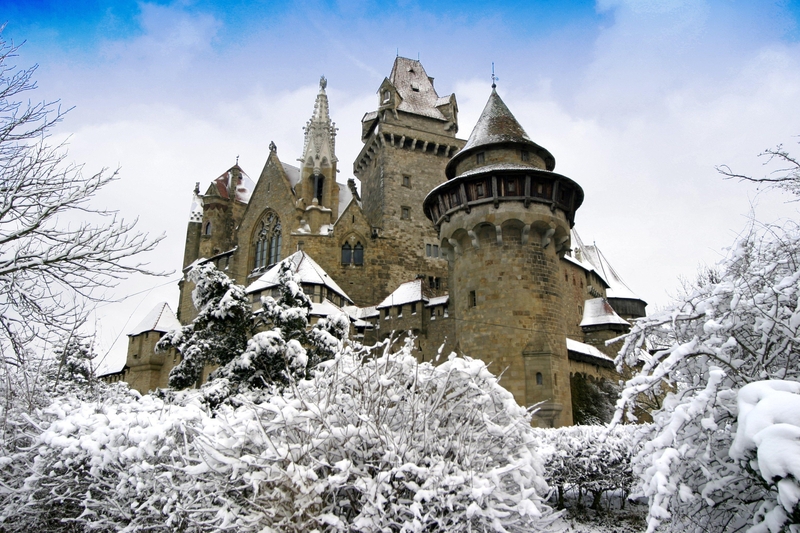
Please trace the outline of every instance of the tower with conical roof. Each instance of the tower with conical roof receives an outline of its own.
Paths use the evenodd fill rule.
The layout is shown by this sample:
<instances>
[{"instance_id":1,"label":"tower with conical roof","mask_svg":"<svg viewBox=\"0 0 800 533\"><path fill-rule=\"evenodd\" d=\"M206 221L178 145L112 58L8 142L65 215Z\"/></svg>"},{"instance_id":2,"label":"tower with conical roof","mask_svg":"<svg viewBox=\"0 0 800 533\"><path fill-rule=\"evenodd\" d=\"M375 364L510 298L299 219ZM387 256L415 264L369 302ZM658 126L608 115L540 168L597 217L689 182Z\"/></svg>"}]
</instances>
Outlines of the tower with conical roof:
<instances>
[{"instance_id":1,"label":"tower with conical roof","mask_svg":"<svg viewBox=\"0 0 800 533\"><path fill-rule=\"evenodd\" d=\"M495 372L504 372L502 382L520 404L528 406L544 402L536 415L539 424L545 426L570 425L572 421L569 366L565 328L564 284L558 279L561 274L560 259L570 247L570 233L576 210L583 202L583 190L573 180L554 172L555 160L549 151L532 141L497 93L495 87L465 147L448 162L445 173L448 180L429 192L424 202L424 211L438 232L441 250L445 250L449 265L450 311L454 314L459 351L490 363Z\"/></svg>"}]
</instances>

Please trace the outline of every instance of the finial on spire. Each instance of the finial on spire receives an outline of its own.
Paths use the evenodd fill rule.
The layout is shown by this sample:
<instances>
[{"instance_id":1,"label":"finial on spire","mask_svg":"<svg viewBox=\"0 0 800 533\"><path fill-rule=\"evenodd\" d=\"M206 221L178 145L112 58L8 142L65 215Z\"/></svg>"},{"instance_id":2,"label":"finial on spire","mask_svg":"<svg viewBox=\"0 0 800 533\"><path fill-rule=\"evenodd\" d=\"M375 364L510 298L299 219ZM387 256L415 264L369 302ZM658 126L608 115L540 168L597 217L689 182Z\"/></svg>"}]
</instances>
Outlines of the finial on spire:
<instances>
[{"instance_id":1,"label":"finial on spire","mask_svg":"<svg viewBox=\"0 0 800 533\"><path fill-rule=\"evenodd\" d=\"M494 62L492 62L492 76L491 74L492 82L492 89L496 89L496 82L500 79L495 75L495 71Z\"/></svg>"},{"instance_id":2,"label":"finial on spire","mask_svg":"<svg viewBox=\"0 0 800 533\"><path fill-rule=\"evenodd\" d=\"M270 152L276 152L277 150L277 148L274 142L272 140L269 145L269 148Z\"/></svg>"},{"instance_id":3,"label":"finial on spire","mask_svg":"<svg viewBox=\"0 0 800 533\"><path fill-rule=\"evenodd\" d=\"M321 76L319 84L321 89L321 90L325 90L327 86L327 80L325 76L323 76L325 75Z\"/></svg>"},{"instance_id":4,"label":"finial on spire","mask_svg":"<svg viewBox=\"0 0 800 533\"><path fill-rule=\"evenodd\" d=\"M236 164L238 167L239 159L239 155L237 155L236 158Z\"/></svg>"}]
</instances>

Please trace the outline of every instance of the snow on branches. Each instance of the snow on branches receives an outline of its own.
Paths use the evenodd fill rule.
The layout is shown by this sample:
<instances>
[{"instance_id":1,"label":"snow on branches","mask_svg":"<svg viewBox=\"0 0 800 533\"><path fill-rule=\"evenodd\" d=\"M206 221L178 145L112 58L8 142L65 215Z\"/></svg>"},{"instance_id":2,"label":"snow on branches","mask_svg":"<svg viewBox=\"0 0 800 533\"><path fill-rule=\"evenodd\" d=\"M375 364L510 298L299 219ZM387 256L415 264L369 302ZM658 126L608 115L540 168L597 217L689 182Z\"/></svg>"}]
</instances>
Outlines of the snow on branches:
<instances>
[{"instance_id":1,"label":"snow on branches","mask_svg":"<svg viewBox=\"0 0 800 533\"><path fill-rule=\"evenodd\" d=\"M795 223L782 227L753 227L730 251L716 275L708 277L682 297L674 308L638 321L626 338L616 364L641 365L641 372L628 381L619 404L618 421L624 408L630 412L638 396L659 389L669 391L655 416L651 434L636 462L643 479L643 492L650 498L649 532L659 527L677 531L738 531L763 526L762 502L774 500L774 488L767 486L749 463L729 454L738 425L737 393L751 383L763 380L798 380L800 376L800 305L800 229ZM646 339L661 347L653 353L646 353Z\"/></svg>"},{"instance_id":2,"label":"snow on branches","mask_svg":"<svg viewBox=\"0 0 800 533\"><path fill-rule=\"evenodd\" d=\"M114 286L119 279L134 273L151 273L134 256L153 249L162 237L153 239L135 230L135 222L120 221L114 212L95 208L91 204L92 196L118 177L116 172L102 171L86 176L80 166L67 163L65 146L48 146L47 141L51 128L63 119L65 114L55 102L33 103L24 95L37 87L33 78L35 67L21 70L10 64L19 49L0 36L0 361L3 365L24 366L29 358L31 346L59 342L71 335L88 313L85 308L103 297L100 290Z\"/></svg>"},{"instance_id":3,"label":"snow on branches","mask_svg":"<svg viewBox=\"0 0 800 533\"><path fill-rule=\"evenodd\" d=\"M402 350L377 357L345 348L319 367L311 380L297 380L275 394L253 402L244 397L209 411L199 390L178 392L168 400L119 392L103 402L88 403L61 397L41 414L35 443L13 457L0 457L0 481L8 487L7 473L13 468L16 475L13 490L0 491L0 529L10 532L43 529L50 531L98 530L111 531L308 532L317 531L496 531L519 532L545 531L556 516L541 498L548 494L528 415L480 361L452 356L443 365L418 364L408 343Z\"/></svg>"}]
</instances>

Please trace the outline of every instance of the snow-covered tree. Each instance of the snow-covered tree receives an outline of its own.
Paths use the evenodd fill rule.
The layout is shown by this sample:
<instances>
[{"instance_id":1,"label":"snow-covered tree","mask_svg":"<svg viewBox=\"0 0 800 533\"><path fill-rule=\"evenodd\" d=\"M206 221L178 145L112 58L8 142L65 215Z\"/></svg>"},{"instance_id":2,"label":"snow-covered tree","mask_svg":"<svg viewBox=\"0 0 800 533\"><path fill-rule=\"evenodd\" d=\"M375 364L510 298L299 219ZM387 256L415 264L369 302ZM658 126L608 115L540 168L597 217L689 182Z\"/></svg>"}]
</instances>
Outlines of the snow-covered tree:
<instances>
[{"instance_id":1,"label":"snow-covered tree","mask_svg":"<svg viewBox=\"0 0 800 533\"><path fill-rule=\"evenodd\" d=\"M349 319L344 313L321 319L309 330L309 313L311 309L311 301L304 293L293 272L291 262L285 260L280 266L278 290L280 295L277 300L270 296L262 298L262 309L257 318L257 326L269 329L255 334L247 343L247 349L213 374L212 378L223 378L235 387L242 385L257 389L275 386L282 387L296 380L310 376L310 371L322 361L329 359L341 350L349 331Z\"/></svg>"},{"instance_id":2,"label":"snow-covered tree","mask_svg":"<svg viewBox=\"0 0 800 533\"><path fill-rule=\"evenodd\" d=\"M659 387L668 392L659 411L654 413L652 431L637 461L643 480L643 491L650 499L649 532L661 527L676 531L742 531L757 525L752 531L765 531L762 503L775 500L774 487L767 486L749 463L728 454L738 426L737 394L745 385L762 380L800 380L800 228L793 222L781 227L753 223L749 231L732 247L714 275L689 290L673 308L637 321L627 338L616 363L642 366L641 372L628 381L619 406L630 410L638 395ZM651 353L645 352L645 339L655 339L661 348ZM770 526L769 531L781 531Z\"/></svg>"},{"instance_id":3,"label":"snow-covered tree","mask_svg":"<svg viewBox=\"0 0 800 533\"><path fill-rule=\"evenodd\" d=\"M243 287L234 283L211 263L207 262L196 266L188 274L188 279L195 284L192 294L193 302L198 314L192 322L179 329L168 332L159 341L155 349L164 350L174 347L181 355L181 360L171 371L169 377L169 385L174 388L181 389L195 385L201 376L205 365L226 365L243 353L247 347L248 339L253 334L253 323L251 306Z\"/></svg>"}]
</instances>

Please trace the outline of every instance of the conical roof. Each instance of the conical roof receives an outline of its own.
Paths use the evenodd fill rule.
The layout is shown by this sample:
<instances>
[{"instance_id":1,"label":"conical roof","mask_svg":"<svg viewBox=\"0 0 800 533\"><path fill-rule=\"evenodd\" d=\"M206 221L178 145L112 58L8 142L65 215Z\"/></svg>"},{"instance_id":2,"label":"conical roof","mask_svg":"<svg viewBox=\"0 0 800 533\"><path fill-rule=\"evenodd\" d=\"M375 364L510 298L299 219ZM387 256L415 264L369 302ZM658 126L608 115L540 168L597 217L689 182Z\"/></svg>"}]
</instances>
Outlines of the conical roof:
<instances>
[{"instance_id":1,"label":"conical roof","mask_svg":"<svg viewBox=\"0 0 800 533\"><path fill-rule=\"evenodd\" d=\"M556 161L550 152L532 141L493 87L489 98L464 148L448 163L446 171L448 179L454 177L455 168L459 160L466 156L490 145L510 143L527 146L529 150L540 156L545 162L547 170L553 170Z\"/></svg>"}]
</instances>

